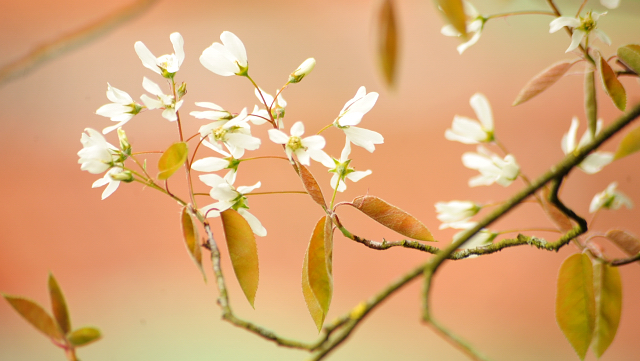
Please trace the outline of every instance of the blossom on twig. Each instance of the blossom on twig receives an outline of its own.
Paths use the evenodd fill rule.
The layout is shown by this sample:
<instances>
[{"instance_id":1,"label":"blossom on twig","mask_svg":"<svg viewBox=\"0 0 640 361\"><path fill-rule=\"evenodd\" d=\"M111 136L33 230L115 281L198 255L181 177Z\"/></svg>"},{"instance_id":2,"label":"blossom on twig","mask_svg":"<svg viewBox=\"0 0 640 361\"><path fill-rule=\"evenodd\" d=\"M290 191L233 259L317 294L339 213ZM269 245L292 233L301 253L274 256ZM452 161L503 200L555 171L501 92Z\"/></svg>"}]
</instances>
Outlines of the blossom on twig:
<instances>
[{"instance_id":1,"label":"blossom on twig","mask_svg":"<svg viewBox=\"0 0 640 361\"><path fill-rule=\"evenodd\" d=\"M445 130L445 138L449 140L456 141L467 144L475 144L483 142L490 142L494 140L494 126L493 117L490 105L488 101L484 95L480 93L475 93L470 100L470 104L479 120L475 120L462 116L455 115L451 129Z\"/></svg>"},{"instance_id":2,"label":"blossom on twig","mask_svg":"<svg viewBox=\"0 0 640 361\"><path fill-rule=\"evenodd\" d=\"M561 145L564 154L568 154L577 150L592 141L591 132L587 130L583 135L579 142L576 144L577 131L579 124L577 117L573 117L571 124L570 129L562 138ZM592 152L577 166L586 173L591 174L597 173L605 166L613 161L614 155L609 152ZM596 126L596 135L599 133L602 127L602 120L598 120Z\"/></svg>"},{"instance_id":3,"label":"blossom on twig","mask_svg":"<svg viewBox=\"0 0 640 361\"><path fill-rule=\"evenodd\" d=\"M633 208L633 202L624 194L616 189L617 185L617 182L612 182L605 190L595 195L590 204L589 211L591 213L593 213L600 209L611 209L615 210L618 209L624 205L629 209Z\"/></svg>"},{"instance_id":4,"label":"blossom on twig","mask_svg":"<svg viewBox=\"0 0 640 361\"><path fill-rule=\"evenodd\" d=\"M468 185L472 187L483 185L490 185L496 183L505 187L511 184L517 178L520 169L513 155L507 154L503 159L481 146L477 146L478 153L468 152L463 154L462 159L464 165L468 168L478 170L481 174L470 179Z\"/></svg>"},{"instance_id":5,"label":"blossom on twig","mask_svg":"<svg viewBox=\"0 0 640 361\"><path fill-rule=\"evenodd\" d=\"M343 130L348 140L354 144L362 147L372 153L375 149L375 144L381 144L385 141L382 135L374 131L357 127L354 126L359 124L363 116L372 109L378 98L378 93L374 92L366 93L366 88L361 86L354 97L347 102L334 122L333 125L342 130Z\"/></svg>"},{"instance_id":6,"label":"blossom on twig","mask_svg":"<svg viewBox=\"0 0 640 361\"><path fill-rule=\"evenodd\" d=\"M169 55L163 55L156 58L146 46L145 44L138 40L134 45L134 49L145 67L161 75L166 78L172 78L174 74L178 71L185 58L185 53L183 49L184 41L180 33L175 32L170 35L170 39L173 45L174 53Z\"/></svg>"}]
</instances>

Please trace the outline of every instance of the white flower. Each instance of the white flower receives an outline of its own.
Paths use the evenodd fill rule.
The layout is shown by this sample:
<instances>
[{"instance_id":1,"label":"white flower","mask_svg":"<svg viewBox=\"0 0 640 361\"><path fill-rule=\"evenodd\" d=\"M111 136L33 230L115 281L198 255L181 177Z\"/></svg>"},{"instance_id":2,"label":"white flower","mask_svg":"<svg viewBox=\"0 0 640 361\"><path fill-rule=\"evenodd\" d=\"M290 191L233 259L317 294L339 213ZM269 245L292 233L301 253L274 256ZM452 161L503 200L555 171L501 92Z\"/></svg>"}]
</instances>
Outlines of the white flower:
<instances>
[{"instance_id":1,"label":"white flower","mask_svg":"<svg viewBox=\"0 0 640 361\"><path fill-rule=\"evenodd\" d=\"M194 161L191 166L191 169L198 171L205 172L212 172L219 171L225 169L229 169L229 171L225 177L230 183L234 183L236 175L238 166L240 162L234 158L226 158L208 157Z\"/></svg>"},{"instance_id":2,"label":"white flower","mask_svg":"<svg viewBox=\"0 0 640 361\"><path fill-rule=\"evenodd\" d=\"M99 174L114 166L117 157L114 152L117 148L107 142L103 135L91 128L86 128L84 133L82 134L81 141L83 148L77 153L80 158L78 162L81 164L81 170L85 170L93 174Z\"/></svg>"},{"instance_id":3,"label":"white flower","mask_svg":"<svg viewBox=\"0 0 640 361\"><path fill-rule=\"evenodd\" d=\"M366 88L361 86L354 97L345 104L339 115L334 122L333 125L344 131L348 140L354 144L362 147L372 153L375 149L375 144L381 144L385 141L382 135L374 131L356 127L354 126L359 124L363 116L372 109L378 98L378 93L374 92L366 93Z\"/></svg>"},{"instance_id":4,"label":"white flower","mask_svg":"<svg viewBox=\"0 0 640 361\"><path fill-rule=\"evenodd\" d=\"M200 57L200 62L209 70L221 76L242 75L246 75L248 71L248 64L246 51L243 43L237 36L230 32L224 31L220 37L222 44L215 42L209 47L205 49Z\"/></svg>"},{"instance_id":5,"label":"white flower","mask_svg":"<svg viewBox=\"0 0 640 361\"><path fill-rule=\"evenodd\" d=\"M577 117L573 117L570 129L563 137L561 143L561 147L565 155L575 151L592 141L591 133L587 130L583 135L578 144L576 142L577 131L579 124ZM599 172L603 167L613 161L614 155L609 152L592 152L577 166L586 173L591 174ZM602 127L602 120L598 120L596 127L596 135L599 133Z\"/></svg>"},{"instance_id":6,"label":"white flower","mask_svg":"<svg viewBox=\"0 0 640 361\"><path fill-rule=\"evenodd\" d=\"M600 40L610 46L611 41L607 35L597 28L597 21L599 17L606 14L606 12L601 14L596 12L590 11L583 17L577 18L561 16L551 21L549 33L553 33L561 29L566 26L573 29L572 42L565 52L569 52L577 48L585 37L588 39L588 36L593 32Z\"/></svg>"},{"instance_id":7,"label":"white flower","mask_svg":"<svg viewBox=\"0 0 640 361\"><path fill-rule=\"evenodd\" d=\"M193 111L188 113L198 119L219 120L229 120L233 118L232 114L216 104L209 102L195 102L195 105L206 108L211 109L207 111Z\"/></svg>"},{"instance_id":8,"label":"white flower","mask_svg":"<svg viewBox=\"0 0 640 361\"><path fill-rule=\"evenodd\" d=\"M347 179L356 182L373 172L371 170L363 171L356 171L352 168L348 167L351 161L349 157L351 150L350 143L347 139L344 149L342 151L340 159L338 160L331 158L332 162L326 162L322 164L330 168L328 171L334 173L330 181L330 185L335 190L337 184L337 191L342 192L346 189L346 184L344 180Z\"/></svg>"},{"instance_id":9,"label":"white flower","mask_svg":"<svg viewBox=\"0 0 640 361\"><path fill-rule=\"evenodd\" d=\"M468 220L479 212L482 207L474 202L468 201L452 201L448 202L439 202L435 204L436 212L438 213L437 217L442 223L438 229L453 228L467 228Z\"/></svg>"},{"instance_id":10,"label":"white flower","mask_svg":"<svg viewBox=\"0 0 640 361\"><path fill-rule=\"evenodd\" d=\"M483 228L479 231L460 247L460 249L468 249L475 248L487 245L491 243L499 234ZM478 222L468 222L462 231L457 233L453 237L454 242L458 240L470 229L476 226Z\"/></svg>"},{"instance_id":11,"label":"white flower","mask_svg":"<svg viewBox=\"0 0 640 361\"><path fill-rule=\"evenodd\" d=\"M519 167L513 155L509 154L503 159L481 146L478 146L478 153L467 152L463 154L462 159L464 165L468 168L478 170L481 174L470 179L468 183L470 187L493 184L494 182L505 187L511 184L517 177L519 173Z\"/></svg>"},{"instance_id":12,"label":"white flower","mask_svg":"<svg viewBox=\"0 0 640 361\"><path fill-rule=\"evenodd\" d=\"M316 62L314 58L308 58L292 73L290 74L289 83L296 83L300 82L303 78L311 72L315 66Z\"/></svg>"},{"instance_id":13,"label":"white flower","mask_svg":"<svg viewBox=\"0 0 640 361\"><path fill-rule=\"evenodd\" d=\"M142 108L139 104L135 103L129 94L112 86L108 83L108 88L106 94L108 99L113 102L102 106L96 110L96 114L106 117L108 117L113 121L120 123L117 124L103 129L102 133L106 134L123 125L133 118Z\"/></svg>"},{"instance_id":14,"label":"white flower","mask_svg":"<svg viewBox=\"0 0 640 361\"><path fill-rule=\"evenodd\" d=\"M620 0L600 0L600 3L604 6L609 9L614 9L618 7L620 3Z\"/></svg>"},{"instance_id":15,"label":"white flower","mask_svg":"<svg viewBox=\"0 0 640 361\"><path fill-rule=\"evenodd\" d=\"M200 180L212 188L209 195L214 199L219 201L201 208L201 213L207 217L217 217L222 212L230 208L235 210L245 218L254 233L258 236L266 236L267 232L258 219L248 211L247 199L244 194L249 193L255 189L260 187L262 183L258 182L252 186L241 186L236 189L233 186L233 180L226 179L215 174L199 175Z\"/></svg>"},{"instance_id":16,"label":"white flower","mask_svg":"<svg viewBox=\"0 0 640 361\"><path fill-rule=\"evenodd\" d=\"M114 192L115 192L121 182L112 178L111 176L119 173L123 172L123 169L119 167L113 167L106 173L105 173L104 177L97 180L92 184L92 188L95 188L107 185L102 194L101 199L104 200Z\"/></svg>"},{"instance_id":17,"label":"white flower","mask_svg":"<svg viewBox=\"0 0 640 361\"><path fill-rule=\"evenodd\" d=\"M617 182L612 182L605 190L595 195L591 202L589 209L589 213L593 213L597 211L602 208L607 209L611 209L615 210L620 208L623 205L630 209L633 207L633 202L624 194L616 189L617 185Z\"/></svg>"},{"instance_id":18,"label":"white flower","mask_svg":"<svg viewBox=\"0 0 640 361\"><path fill-rule=\"evenodd\" d=\"M152 94L156 96L156 100L144 94L140 97L147 108L151 110L156 109L163 109L162 116L169 121L173 121L177 120L177 112L183 103L183 100L176 102L174 96L164 94L161 89L157 84L145 77L143 79L143 88Z\"/></svg>"},{"instance_id":19,"label":"white flower","mask_svg":"<svg viewBox=\"0 0 640 361\"><path fill-rule=\"evenodd\" d=\"M278 126L281 130L284 126L282 119L285 114L285 110L287 103L282 96L282 92L276 89L276 94L278 94L276 99L271 95L266 92L260 88L260 91L256 88L254 92L259 101L269 109L270 107L273 118L278 119ZM268 117L268 112L265 112L267 115Z\"/></svg>"},{"instance_id":20,"label":"white flower","mask_svg":"<svg viewBox=\"0 0 640 361\"><path fill-rule=\"evenodd\" d=\"M467 1L463 1L464 10L466 17L466 30L468 34L474 34L465 43L461 44L457 47L459 54L461 54L468 48L473 45L478 41L486 19L480 15L473 5ZM452 24L447 24L441 28L441 33L446 36L460 37L461 35Z\"/></svg>"},{"instance_id":21,"label":"white flower","mask_svg":"<svg viewBox=\"0 0 640 361\"><path fill-rule=\"evenodd\" d=\"M456 141L467 144L476 144L482 142L491 142L494 138L494 132L493 117L490 105L488 101L484 95L480 93L475 93L470 100L470 105L474 110L479 121L465 117L456 115L454 118L451 129L445 130L445 138L449 140Z\"/></svg>"},{"instance_id":22,"label":"white flower","mask_svg":"<svg viewBox=\"0 0 640 361\"><path fill-rule=\"evenodd\" d=\"M310 158L323 164L328 164L332 162L331 158L322 150L326 143L324 138L319 135L314 135L304 138L300 138L304 133L304 126L302 122L298 121L292 127L290 131L291 135L290 137L283 132L277 129L269 129L268 133L271 140L278 144L286 144L285 151L290 162L294 153L297 157L299 162L304 165L310 165Z\"/></svg>"},{"instance_id":23,"label":"white flower","mask_svg":"<svg viewBox=\"0 0 640 361\"><path fill-rule=\"evenodd\" d=\"M261 143L261 139L251 136L249 125L247 123L247 111L245 107L240 114L230 120L226 119L222 119L207 125L202 126L199 130L202 138L208 137L209 142L202 142L208 147L224 155L226 155L220 143L224 144L234 158L240 158L244 155L245 149L252 150L258 149Z\"/></svg>"},{"instance_id":24,"label":"white flower","mask_svg":"<svg viewBox=\"0 0 640 361\"><path fill-rule=\"evenodd\" d=\"M167 78L172 77L179 69L185 58L185 54L183 49L184 41L180 33L175 32L170 35L170 39L173 45L174 53L169 55L163 55L157 58L151 52L141 41L135 42L134 49L141 60L144 66L157 73L162 75Z\"/></svg>"}]
</instances>

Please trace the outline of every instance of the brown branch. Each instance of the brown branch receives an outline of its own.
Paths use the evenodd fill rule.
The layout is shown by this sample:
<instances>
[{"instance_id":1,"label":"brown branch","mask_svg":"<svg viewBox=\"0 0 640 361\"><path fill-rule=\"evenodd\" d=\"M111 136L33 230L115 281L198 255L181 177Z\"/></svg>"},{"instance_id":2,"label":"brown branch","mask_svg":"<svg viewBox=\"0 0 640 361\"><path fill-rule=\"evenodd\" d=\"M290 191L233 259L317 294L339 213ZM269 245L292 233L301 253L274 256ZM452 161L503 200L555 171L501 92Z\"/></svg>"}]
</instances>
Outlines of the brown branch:
<instances>
[{"instance_id":1,"label":"brown branch","mask_svg":"<svg viewBox=\"0 0 640 361\"><path fill-rule=\"evenodd\" d=\"M132 4L118 10L91 24L64 35L59 38L49 42L43 43L24 56L0 68L0 86L14 79L21 77L46 62L90 42L114 29L123 23L142 13L158 0L138 0Z\"/></svg>"},{"instance_id":2,"label":"brown branch","mask_svg":"<svg viewBox=\"0 0 640 361\"><path fill-rule=\"evenodd\" d=\"M611 266L620 266L632 263L636 261L640 260L640 253L639 253L636 255L628 258L616 259L615 259L610 262Z\"/></svg>"}]
</instances>

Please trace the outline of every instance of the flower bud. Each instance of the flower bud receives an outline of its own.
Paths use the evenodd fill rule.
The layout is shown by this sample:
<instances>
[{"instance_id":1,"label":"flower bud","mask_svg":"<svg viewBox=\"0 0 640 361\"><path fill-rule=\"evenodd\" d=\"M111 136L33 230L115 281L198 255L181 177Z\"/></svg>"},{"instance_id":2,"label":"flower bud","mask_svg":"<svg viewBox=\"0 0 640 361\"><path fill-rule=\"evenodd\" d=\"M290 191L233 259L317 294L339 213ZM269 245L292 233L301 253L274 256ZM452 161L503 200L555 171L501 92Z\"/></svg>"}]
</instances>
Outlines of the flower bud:
<instances>
[{"instance_id":1,"label":"flower bud","mask_svg":"<svg viewBox=\"0 0 640 361\"><path fill-rule=\"evenodd\" d=\"M178 100L179 99L180 99L185 95L187 94L186 83L184 82L182 82L177 91Z\"/></svg>"},{"instance_id":2,"label":"flower bud","mask_svg":"<svg viewBox=\"0 0 640 361\"><path fill-rule=\"evenodd\" d=\"M117 129L118 139L119 137L120 146L123 152L130 154L131 145L130 144L126 135L125 131L120 127Z\"/></svg>"},{"instance_id":3,"label":"flower bud","mask_svg":"<svg viewBox=\"0 0 640 361\"><path fill-rule=\"evenodd\" d=\"M316 62L314 58L308 58L292 73L290 74L289 83L296 83L300 82L303 78L311 72L315 66Z\"/></svg>"},{"instance_id":4,"label":"flower bud","mask_svg":"<svg viewBox=\"0 0 640 361\"><path fill-rule=\"evenodd\" d=\"M131 172L127 170L120 172L109 173L109 177L115 181L119 181L127 183L133 182L134 178Z\"/></svg>"}]
</instances>

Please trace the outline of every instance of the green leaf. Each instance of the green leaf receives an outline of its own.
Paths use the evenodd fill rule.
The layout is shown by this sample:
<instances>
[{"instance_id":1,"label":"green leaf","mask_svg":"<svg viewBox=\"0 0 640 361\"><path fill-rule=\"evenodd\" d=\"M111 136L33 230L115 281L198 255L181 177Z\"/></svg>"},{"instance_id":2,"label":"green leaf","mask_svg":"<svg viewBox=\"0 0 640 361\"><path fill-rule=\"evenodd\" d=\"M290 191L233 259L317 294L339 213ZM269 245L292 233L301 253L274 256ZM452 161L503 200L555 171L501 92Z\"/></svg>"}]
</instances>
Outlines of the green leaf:
<instances>
[{"instance_id":1,"label":"green leaf","mask_svg":"<svg viewBox=\"0 0 640 361\"><path fill-rule=\"evenodd\" d=\"M390 0L385 0L382 5L378 18L378 37L377 41L378 47L378 58L387 86L391 87L394 85L398 51L398 39L396 22L393 2Z\"/></svg>"},{"instance_id":2,"label":"green leaf","mask_svg":"<svg viewBox=\"0 0 640 361\"><path fill-rule=\"evenodd\" d=\"M626 93L624 88L621 83L617 78L616 74L604 58L600 56L599 63L599 67L600 75L604 89L607 94L612 100L615 105L619 110L624 111L626 106Z\"/></svg>"},{"instance_id":3,"label":"green leaf","mask_svg":"<svg viewBox=\"0 0 640 361\"><path fill-rule=\"evenodd\" d=\"M75 330L69 334L67 338L72 345L76 347L84 346L88 344L96 341L101 338L101 334L99 330L95 328L91 327L85 327Z\"/></svg>"},{"instance_id":4,"label":"green leaf","mask_svg":"<svg viewBox=\"0 0 640 361\"><path fill-rule=\"evenodd\" d=\"M632 130L626 134L619 144L614 156L614 159L619 159L636 152L640 149L640 127L637 127Z\"/></svg>"},{"instance_id":5,"label":"green leaf","mask_svg":"<svg viewBox=\"0 0 640 361\"><path fill-rule=\"evenodd\" d=\"M236 211L232 209L227 209L221 213L221 217L226 240L231 261L236 277L247 299L253 308L258 285L259 275L259 270L257 246L254 234L246 220Z\"/></svg>"},{"instance_id":6,"label":"green leaf","mask_svg":"<svg viewBox=\"0 0 640 361\"><path fill-rule=\"evenodd\" d=\"M536 96L544 91L564 76L564 75L577 61L570 61L567 60L559 62L553 64L536 75L523 87L511 106L516 106L523 103Z\"/></svg>"},{"instance_id":7,"label":"green leaf","mask_svg":"<svg viewBox=\"0 0 640 361\"><path fill-rule=\"evenodd\" d=\"M628 255L630 256L634 256L640 253L640 240L635 236L623 230L613 229L606 232L605 237L613 242L614 244Z\"/></svg>"},{"instance_id":8,"label":"green leaf","mask_svg":"<svg viewBox=\"0 0 640 361\"><path fill-rule=\"evenodd\" d=\"M313 231L304 260L302 275L302 282L303 294L310 313L319 331L321 330L331 302L333 289L332 268L332 222L325 216L318 221Z\"/></svg>"},{"instance_id":9,"label":"green leaf","mask_svg":"<svg viewBox=\"0 0 640 361\"><path fill-rule=\"evenodd\" d=\"M640 74L640 45L634 44L629 44L618 48L617 53L618 59L625 65L630 69L634 71L636 74Z\"/></svg>"},{"instance_id":10,"label":"green leaf","mask_svg":"<svg viewBox=\"0 0 640 361\"><path fill-rule=\"evenodd\" d=\"M556 320L563 333L579 356L583 360L591 342L595 326L595 302L592 264L588 256L584 254L574 254L565 260L561 266L558 278L556 304Z\"/></svg>"},{"instance_id":11,"label":"green leaf","mask_svg":"<svg viewBox=\"0 0 640 361\"><path fill-rule=\"evenodd\" d=\"M408 213L394 206L375 196L366 195L357 197L352 202L353 206L374 220L391 229L407 237L423 241L435 241L429 230L417 219Z\"/></svg>"},{"instance_id":12,"label":"green leaf","mask_svg":"<svg viewBox=\"0 0 640 361\"><path fill-rule=\"evenodd\" d=\"M594 70L590 67L585 73L584 84L584 100L585 112L587 120L588 130L593 138L595 137L597 128L597 105L595 85L595 79Z\"/></svg>"},{"instance_id":13,"label":"green leaf","mask_svg":"<svg viewBox=\"0 0 640 361\"><path fill-rule=\"evenodd\" d=\"M195 223L194 216L188 207L183 207L181 214L181 227L186 246L190 256L203 275L205 281L206 283L206 274L202 265L202 254L197 227Z\"/></svg>"},{"instance_id":14,"label":"green leaf","mask_svg":"<svg viewBox=\"0 0 640 361\"><path fill-rule=\"evenodd\" d=\"M466 41L468 37L466 29L466 24L467 16L464 11L463 0L434 0L435 5L441 12L444 16L447 23L452 25L457 31L460 35L462 39Z\"/></svg>"},{"instance_id":15,"label":"green leaf","mask_svg":"<svg viewBox=\"0 0 640 361\"><path fill-rule=\"evenodd\" d=\"M18 296L14 296L3 294L3 296L20 315L28 322L41 332L51 338L61 341L63 340L63 336L53 318L37 303L28 299Z\"/></svg>"},{"instance_id":16,"label":"green leaf","mask_svg":"<svg viewBox=\"0 0 640 361\"><path fill-rule=\"evenodd\" d=\"M65 334L69 333L71 329L71 325L70 318L67 305L65 299L61 290L54 276L50 272L48 281L48 285L52 308L54 317L62 332Z\"/></svg>"},{"instance_id":17,"label":"green leaf","mask_svg":"<svg viewBox=\"0 0 640 361\"><path fill-rule=\"evenodd\" d=\"M179 142L171 145L162 155L159 160L158 165L159 172L158 177L159 180L165 180L172 176L185 162L187 160L188 152L188 148L186 142Z\"/></svg>"},{"instance_id":18,"label":"green leaf","mask_svg":"<svg viewBox=\"0 0 640 361\"><path fill-rule=\"evenodd\" d=\"M592 350L598 358L606 351L615 337L621 316L622 298L622 286L621 279L618 267L613 267L600 261L596 261L593 266L594 276L594 285L596 308L596 313L595 328L592 346Z\"/></svg>"},{"instance_id":19,"label":"green leaf","mask_svg":"<svg viewBox=\"0 0 640 361\"><path fill-rule=\"evenodd\" d=\"M298 163L298 165L300 172L300 177L302 181L304 187L307 192L311 197L313 201L314 201L325 209L326 209L326 205L321 189L313 175L310 172L305 166Z\"/></svg>"}]
</instances>

